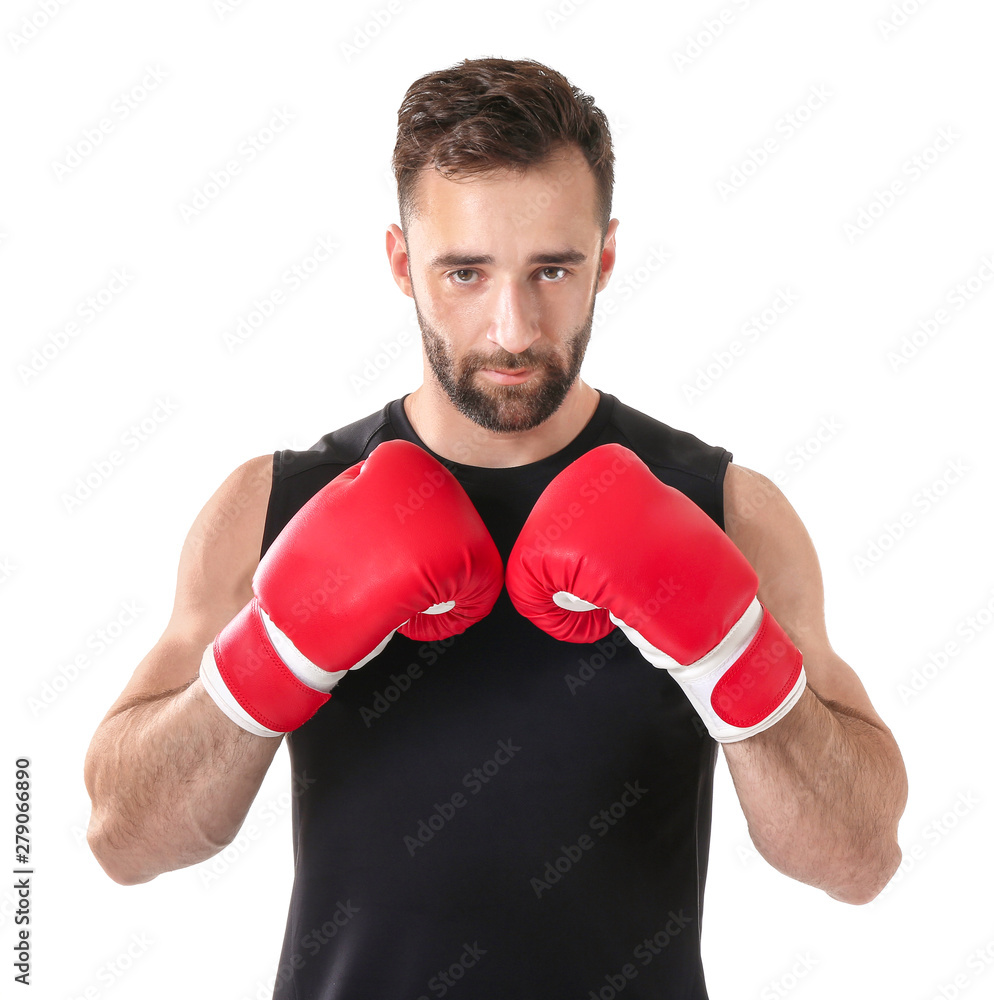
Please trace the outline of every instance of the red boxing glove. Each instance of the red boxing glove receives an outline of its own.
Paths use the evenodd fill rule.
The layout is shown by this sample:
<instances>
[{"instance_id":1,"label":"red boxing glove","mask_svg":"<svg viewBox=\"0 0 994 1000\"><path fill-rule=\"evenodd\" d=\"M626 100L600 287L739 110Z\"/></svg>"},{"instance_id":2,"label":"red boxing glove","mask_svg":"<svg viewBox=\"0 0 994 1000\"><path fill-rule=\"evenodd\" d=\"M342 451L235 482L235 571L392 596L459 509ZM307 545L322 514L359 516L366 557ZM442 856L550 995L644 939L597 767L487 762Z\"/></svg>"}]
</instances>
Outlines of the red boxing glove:
<instances>
[{"instance_id":1,"label":"red boxing glove","mask_svg":"<svg viewBox=\"0 0 994 1000\"><path fill-rule=\"evenodd\" d=\"M757 598L758 578L745 557L713 520L683 493L660 482L631 449L608 443L582 455L550 483L531 512L510 554L505 576L509 595L517 610L555 638L575 642L594 642L618 625L654 666L667 668L683 689L716 741L740 741L775 724L799 700L806 683L800 652Z\"/></svg>"},{"instance_id":2,"label":"red boxing glove","mask_svg":"<svg viewBox=\"0 0 994 1000\"><path fill-rule=\"evenodd\" d=\"M331 690L348 669L359 667L379 653L397 630L412 640L432 641L460 633L489 613L502 589L503 569L499 553L470 499L449 471L423 449L403 439L386 441L315 494L285 526L260 562L253 577L254 597L219 634L203 656L200 673L204 686L224 713L245 730L261 736L277 736L303 725L329 698Z\"/></svg>"}]
</instances>

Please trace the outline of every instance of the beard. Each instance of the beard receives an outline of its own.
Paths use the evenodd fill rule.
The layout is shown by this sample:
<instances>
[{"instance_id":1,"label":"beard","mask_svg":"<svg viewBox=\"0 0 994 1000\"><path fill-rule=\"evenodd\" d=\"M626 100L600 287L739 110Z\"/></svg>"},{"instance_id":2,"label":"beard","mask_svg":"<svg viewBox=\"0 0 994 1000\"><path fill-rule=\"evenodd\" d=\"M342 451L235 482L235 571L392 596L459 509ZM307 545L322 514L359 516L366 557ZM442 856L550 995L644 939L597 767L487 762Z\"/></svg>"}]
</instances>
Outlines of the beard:
<instances>
[{"instance_id":1,"label":"beard","mask_svg":"<svg viewBox=\"0 0 994 1000\"><path fill-rule=\"evenodd\" d=\"M482 428L499 433L527 431L543 423L558 410L578 376L591 333L594 311L593 302L584 323L570 334L566 340L562 355L550 351L536 352L529 349L516 355L498 348L496 354L473 350L457 360L444 339L422 316L415 297L415 306L427 360L436 378L457 410ZM532 369L533 377L524 383L504 385L494 383L481 385L477 380L477 372L486 368L509 370Z\"/></svg>"}]
</instances>

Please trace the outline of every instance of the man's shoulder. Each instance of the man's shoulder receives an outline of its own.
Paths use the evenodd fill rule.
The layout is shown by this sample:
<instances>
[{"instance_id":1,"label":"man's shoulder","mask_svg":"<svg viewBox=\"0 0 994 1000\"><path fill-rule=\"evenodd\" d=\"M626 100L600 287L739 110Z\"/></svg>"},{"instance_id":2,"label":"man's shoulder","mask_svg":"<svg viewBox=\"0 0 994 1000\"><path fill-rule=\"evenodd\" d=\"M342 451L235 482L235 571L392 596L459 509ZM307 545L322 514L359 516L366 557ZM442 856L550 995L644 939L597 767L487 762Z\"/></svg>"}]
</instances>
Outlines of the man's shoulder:
<instances>
[{"instance_id":1,"label":"man's shoulder","mask_svg":"<svg viewBox=\"0 0 994 1000\"><path fill-rule=\"evenodd\" d=\"M720 527L724 528L723 499L723 482L725 471L732 458L732 453L720 445L710 445L693 433L675 427L615 398L603 439L616 441L631 449L662 482L681 491L699 505Z\"/></svg>"},{"instance_id":2,"label":"man's shoulder","mask_svg":"<svg viewBox=\"0 0 994 1000\"><path fill-rule=\"evenodd\" d=\"M729 534L746 544L748 538L777 533L787 522L797 519L796 513L786 497L775 483L763 474L744 466L729 463L723 483L726 529Z\"/></svg>"},{"instance_id":3,"label":"man's shoulder","mask_svg":"<svg viewBox=\"0 0 994 1000\"><path fill-rule=\"evenodd\" d=\"M325 434L310 448L301 450L285 449L274 453L272 480L263 536L262 552L266 550L285 525L310 498L345 470L365 458L380 442L398 437L398 432L391 421L391 409L395 401L390 401L380 409Z\"/></svg>"},{"instance_id":4,"label":"man's shoulder","mask_svg":"<svg viewBox=\"0 0 994 1000\"><path fill-rule=\"evenodd\" d=\"M731 452L722 446L709 444L693 433L679 428L615 398L610 422L628 441L628 446L649 465L659 468L683 472L713 481L718 478L731 458Z\"/></svg>"},{"instance_id":5,"label":"man's shoulder","mask_svg":"<svg viewBox=\"0 0 994 1000\"><path fill-rule=\"evenodd\" d=\"M331 467L350 466L366 457L373 448L382 441L397 437L397 432L391 422L390 411L394 401L389 401L380 409L325 434L309 448L301 450L285 449L276 453L275 469L277 478L284 480Z\"/></svg>"}]
</instances>

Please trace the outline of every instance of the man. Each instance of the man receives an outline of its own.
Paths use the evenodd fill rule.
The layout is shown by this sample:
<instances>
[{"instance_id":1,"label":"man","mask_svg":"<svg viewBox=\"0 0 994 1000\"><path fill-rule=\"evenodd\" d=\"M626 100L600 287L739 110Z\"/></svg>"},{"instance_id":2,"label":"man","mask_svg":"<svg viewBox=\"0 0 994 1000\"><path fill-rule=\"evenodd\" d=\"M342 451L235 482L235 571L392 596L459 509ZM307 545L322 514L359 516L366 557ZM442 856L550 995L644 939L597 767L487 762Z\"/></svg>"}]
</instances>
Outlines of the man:
<instances>
[{"instance_id":1,"label":"man","mask_svg":"<svg viewBox=\"0 0 994 1000\"><path fill-rule=\"evenodd\" d=\"M129 885L210 857L234 839L285 732L299 789L294 806L295 880L275 997L439 997L460 982L464 995L479 998L595 997L624 988L627 998L707 997L699 949L714 766L720 741L756 847L774 867L847 903L867 903L887 882L901 861L896 832L907 794L901 753L852 669L833 652L825 632L821 575L810 536L771 481L730 461L732 454L638 412L578 378L598 294L615 267L617 219L610 218L613 159L605 116L558 73L528 60L479 59L428 75L413 84L401 105L395 161L402 225L388 227L386 247L395 283L414 300L425 348L422 386L302 451L258 457L234 471L197 517L181 555L175 607L168 626L99 727L87 758L91 849L113 879Z\"/></svg>"}]
</instances>

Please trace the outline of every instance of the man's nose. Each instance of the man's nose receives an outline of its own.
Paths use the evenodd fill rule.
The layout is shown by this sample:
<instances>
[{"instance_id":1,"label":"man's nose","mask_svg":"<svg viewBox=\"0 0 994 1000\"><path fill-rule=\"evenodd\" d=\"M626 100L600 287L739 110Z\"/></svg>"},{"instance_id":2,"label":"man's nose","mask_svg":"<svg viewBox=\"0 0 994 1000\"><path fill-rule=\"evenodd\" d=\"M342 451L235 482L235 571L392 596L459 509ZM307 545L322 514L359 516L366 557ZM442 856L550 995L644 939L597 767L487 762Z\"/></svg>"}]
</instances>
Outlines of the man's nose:
<instances>
[{"instance_id":1,"label":"man's nose","mask_svg":"<svg viewBox=\"0 0 994 1000\"><path fill-rule=\"evenodd\" d=\"M529 297L517 282L509 281L503 284L498 293L496 312L487 338L510 353L518 354L528 349L541 336L537 311L529 300Z\"/></svg>"}]
</instances>

